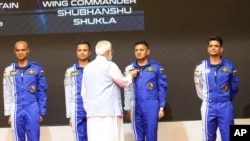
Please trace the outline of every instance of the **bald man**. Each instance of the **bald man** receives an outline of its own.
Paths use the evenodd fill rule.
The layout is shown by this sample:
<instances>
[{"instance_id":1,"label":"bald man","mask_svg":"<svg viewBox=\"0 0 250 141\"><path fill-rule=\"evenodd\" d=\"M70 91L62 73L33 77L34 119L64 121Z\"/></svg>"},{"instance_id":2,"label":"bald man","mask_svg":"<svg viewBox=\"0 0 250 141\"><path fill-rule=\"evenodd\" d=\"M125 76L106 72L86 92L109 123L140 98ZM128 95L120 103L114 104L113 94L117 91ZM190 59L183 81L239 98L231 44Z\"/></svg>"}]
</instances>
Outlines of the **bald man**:
<instances>
[{"instance_id":1,"label":"bald man","mask_svg":"<svg viewBox=\"0 0 250 141\"><path fill-rule=\"evenodd\" d=\"M4 115L9 117L8 119L8 123L11 127L13 131L13 139L16 141L40 141L40 122L43 121L43 117L46 112L46 108L47 94L46 96L47 89L47 85L43 69L38 63L34 62L28 60L28 56L30 52L27 41L17 41L14 46L14 54L16 55L17 61L12 63L5 68L3 80L4 110Z\"/></svg>"}]
</instances>

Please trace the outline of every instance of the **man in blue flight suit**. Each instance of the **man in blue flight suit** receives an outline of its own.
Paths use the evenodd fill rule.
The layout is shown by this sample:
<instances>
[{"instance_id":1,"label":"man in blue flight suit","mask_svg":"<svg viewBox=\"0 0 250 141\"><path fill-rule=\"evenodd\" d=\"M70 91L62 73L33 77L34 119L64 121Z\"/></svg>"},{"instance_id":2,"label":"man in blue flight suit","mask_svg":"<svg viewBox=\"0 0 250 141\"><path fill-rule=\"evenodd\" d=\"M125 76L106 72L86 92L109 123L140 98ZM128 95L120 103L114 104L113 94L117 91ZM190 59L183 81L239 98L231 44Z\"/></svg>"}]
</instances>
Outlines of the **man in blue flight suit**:
<instances>
[{"instance_id":1,"label":"man in blue flight suit","mask_svg":"<svg viewBox=\"0 0 250 141\"><path fill-rule=\"evenodd\" d=\"M18 61L11 64L5 68L3 82L4 107L4 112L5 116L9 116L8 123L11 127L13 131L13 139L17 141L25 141L26 135L28 141L40 141L40 122L43 121L43 117L46 113L47 89L47 85L46 81L42 67L38 64L34 62L28 60L29 49L27 41L19 41L15 43L14 52Z\"/></svg>"},{"instance_id":2,"label":"man in blue flight suit","mask_svg":"<svg viewBox=\"0 0 250 141\"><path fill-rule=\"evenodd\" d=\"M139 74L133 80L133 84L126 88L124 88L124 93L125 97L124 101L125 105L124 109L126 113L126 118L131 119L135 138L136 141L157 141L158 121L159 119L163 118L165 114L164 110L166 105L167 89L167 77L161 64L148 58L150 52L148 43L145 41L140 41L135 44L134 49L136 60L125 68L125 75L131 70L135 69L139 70Z\"/></svg>"},{"instance_id":3,"label":"man in blue flight suit","mask_svg":"<svg viewBox=\"0 0 250 141\"><path fill-rule=\"evenodd\" d=\"M78 62L71 67L66 70L64 82L65 88L66 109L66 117L69 118L69 125L72 127L74 135L74 140L77 141L86 141L88 140L87 135L87 123L86 112L84 106L85 103L83 98L81 94L82 78L84 68L89 62L89 57L91 53L90 50L90 44L87 42L79 42L78 44L77 42L76 55L78 59Z\"/></svg>"},{"instance_id":4,"label":"man in blue flight suit","mask_svg":"<svg viewBox=\"0 0 250 141\"><path fill-rule=\"evenodd\" d=\"M202 119L202 123L203 137L204 141L216 141L216 133L218 126L220 131L222 141L230 141L230 125L234 125L234 115L232 101L237 94L239 87L239 80L236 71L235 65L231 62L223 58L221 54L223 51L223 41L221 37L217 36L210 36L208 43L208 47L209 59L203 60L200 64L196 66L194 73L194 80L197 94L202 101L201 111Z\"/></svg>"}]
</instances>

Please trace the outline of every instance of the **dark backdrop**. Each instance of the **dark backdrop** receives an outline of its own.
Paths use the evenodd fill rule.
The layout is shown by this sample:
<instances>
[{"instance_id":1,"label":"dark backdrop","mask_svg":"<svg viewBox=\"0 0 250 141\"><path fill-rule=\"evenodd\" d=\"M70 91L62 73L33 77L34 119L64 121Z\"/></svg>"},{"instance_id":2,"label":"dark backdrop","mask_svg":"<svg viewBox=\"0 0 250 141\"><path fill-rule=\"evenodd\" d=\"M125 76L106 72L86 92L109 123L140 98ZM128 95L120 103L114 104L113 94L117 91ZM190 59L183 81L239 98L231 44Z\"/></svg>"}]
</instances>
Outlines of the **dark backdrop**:
<instances>
[{"instance_id":1,"label":"dark backdrop","mask_svg":"<svg viewBox=\"0 0 250 141\"><path fill-rule=\"evenodd\" d=\"M94 47L97 41L104 39L111 41L115 52L113 61L118 64L121 70L134 59L133 44L139 40L145 40L149 42L151 53L150 58L162 63L168 76L168 81L169 87L167 101L168 103L165 121L196 120L201 119L200 114L200 107L201 101L196 94L193 82L193 72L197 63L208 57L207 52L207 40L210 35L221 35L224 39L224 51L223 56L235 63L238 69L238 74L240 78L240 89L239 94L233 102L235 106L235 118L250 118L250 96L248 95L250 91L249 83L250 77L248 73L250 70L249 64L250 64L249 54L250 48L250 21L249 10L250 0L244 0L239 1L231 0L195 0L191 1L173 0L144 0L145 20L145 31L113 32L91 33L36 35L27 35L5 36L0 36L0 70L4 70L5 67L15 60L13 52L13 46L16 40L27 40L31 50L30 59L40 63L44 67L49 87L48 94L48 106L46 118L42 125L67 125L68 121L65 116L65 111L64 88L63 82L65 69L77 61L75 55L75 44L79 41L89 41L92 46L92 60L95 56ZM3 98L1 93L0 98L0 127L7 126L7 118L3 116ZM2 86L0 90L2 93Z\"/></svg>"}]
</instances>

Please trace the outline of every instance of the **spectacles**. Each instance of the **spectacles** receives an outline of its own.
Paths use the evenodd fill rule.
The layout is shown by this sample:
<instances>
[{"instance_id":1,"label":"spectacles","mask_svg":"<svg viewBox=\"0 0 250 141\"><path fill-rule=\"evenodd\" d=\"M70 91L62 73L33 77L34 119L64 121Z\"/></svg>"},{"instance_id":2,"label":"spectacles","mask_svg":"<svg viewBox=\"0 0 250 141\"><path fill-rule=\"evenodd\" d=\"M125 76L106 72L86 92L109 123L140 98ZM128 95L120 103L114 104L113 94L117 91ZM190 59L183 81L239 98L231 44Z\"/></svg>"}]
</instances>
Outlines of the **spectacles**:
<instances>
[{"instance_id":1,"label":"spectacles","mask_svg":"<svg viewBox=\"0 0 250 141\"><path fill-rule=\"evenodd\" d=\"M114 54L114 50L112 49L108 50L111 51L112 54Z\"/></svg>"}]
</instances>

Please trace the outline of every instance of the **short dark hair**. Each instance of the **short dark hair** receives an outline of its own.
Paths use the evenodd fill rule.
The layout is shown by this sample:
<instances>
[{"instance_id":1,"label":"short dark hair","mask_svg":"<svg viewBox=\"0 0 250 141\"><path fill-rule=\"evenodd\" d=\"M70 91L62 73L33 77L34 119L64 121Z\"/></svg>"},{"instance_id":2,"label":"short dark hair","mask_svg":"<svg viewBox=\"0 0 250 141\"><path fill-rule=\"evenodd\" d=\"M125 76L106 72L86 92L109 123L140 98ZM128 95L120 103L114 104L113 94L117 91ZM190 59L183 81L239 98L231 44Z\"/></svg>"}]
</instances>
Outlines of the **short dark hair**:
<instances>
[{"instance_id":1,"label":"short dark hair","mask_svg":"<svg viewBox=\"0 0 250 141\"><path fill-rule=\"evenodd\" d=\"M208 42L213 41L214 41L214 40L219 42L221 47L222 45L223 47L223 39L219 36L213 36L209 37L209 38Z\"/></svg>"},{"instance_id":2,"label":"short dark hair","mask_svg":"<svg viewBox=\"0 0 250 141\"><path fill-rule=\"evenodd\" d=\"M138 41L133 45L135 46L141 44L145 45L148 49L149 48L149 44L145 41Z\"/></svg>"},{"instance_id":3,"label":"short dark hair","mask_svg":"<svg viewBox=\"0 0 250 141\"><path fill-rule=\"evenodd\" d=\"M78 42L77 45L77 46L81 44L87 44L89 48L90 51L91 46L89 42L85 41L80 41L82 42Z\"/></svg>"}]
</instances>

